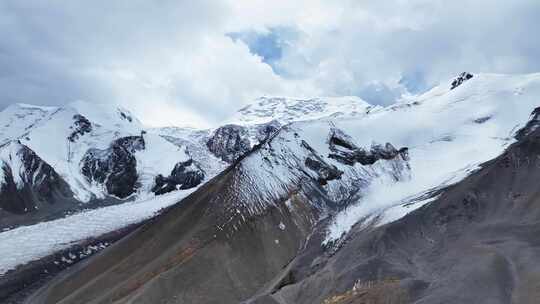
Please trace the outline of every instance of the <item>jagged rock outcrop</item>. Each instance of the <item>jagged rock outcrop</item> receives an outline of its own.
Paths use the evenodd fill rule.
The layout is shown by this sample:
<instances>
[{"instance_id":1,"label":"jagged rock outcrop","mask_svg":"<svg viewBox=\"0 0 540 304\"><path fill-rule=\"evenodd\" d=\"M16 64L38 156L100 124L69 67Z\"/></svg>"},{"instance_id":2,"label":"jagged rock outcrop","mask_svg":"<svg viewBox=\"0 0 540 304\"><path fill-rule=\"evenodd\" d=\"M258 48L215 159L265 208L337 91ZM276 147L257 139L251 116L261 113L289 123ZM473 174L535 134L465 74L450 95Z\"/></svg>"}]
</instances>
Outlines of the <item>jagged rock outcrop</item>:
<instances>
[{"instance_id":1,"label":"jagged rock outcrop","mask_svg":"<svg viewBox=\"0 0 540 304\"><path fill-rule=\"evenodd\" d=\"M121 118L128 121L128 122L132 122L133 120L132 116L126 111L125 111L118 109L118 112Z\"/></svg>"},{"instance_id":2,"label":"jagged rock outcrop","mask_svg":"<svg viewBox=\"0 0 540 304\"><path fill-rule=\"evenodd\" d=\"M248 129L242 126L230 124L218 128L213 133L207 142L208 149L216 156L224 161L231 163L250 150L250 142L248 136Z\"/></svg>"},{"instance_id":3,"label":"jagged rock outcrop","mask_svg":"<svg viewBox=\"0 0 540 304\"><path fill-rule=\"evenodd\" d=\"M92 125L90 121L85 117L83 115L77 114L73 116L74 123L72 127L71 128L73 129L72 133L68 136L68 140L72 142L74 142L81 136L92 131Z\"/></svg>"},{"instance_id":4,"label":"jagged rock outcrop","mask_svg":"<svg viewBox=\"0 0 540 304\"><path fill-rule=\"evenodd\" d=\"M301 146L310 152L309 156L307 156L304 162L305 166L317 174L317 180L320 185L325 185L332 180L339 179L343 173L335 165L329 164L321 158L311 146L306 142L302 140Z\"/></svg>"},{"instance_id":5,"label":"jagged rock outcrop","mask_svg":"<svg viewBox=\"0 0 540 304\"><path fill-rule=\"evenodd\" d=\"M540 107L536 107L532 112L529 119L528 123L522 128L516 132L515 139L520 140L524 138L529 134L537 129L540 125Z\"/></svg>"},{"instance_id":6,"label":"jagged rock outcrop","mask_svg":"<svg viewBox=\"0 0 540 304\"><path fill-rule=\"evenodd\" d=\"M259 142L262 142L266 140L271 136L277 132L281 126L281 125L277 120L273 120L269 122L261 125L257 127L257 135L256 137Z\"/></svg>"},{"instance_id":7,"label":"jagged rock outcrop","mask_svg":"<svg viewBox=\"0 0 540 304\"><path fill-rule=\"evenodd\" d=\"M96 149L89 149L81 160L81 172L90 182L102 184L106 187L108 193L123 199L135 192L138 175L136 167L137 163L134 153L145 148L144 138L141 136L130 136L117 139L112 142L109 148L104 150Z\"/></svg>"},{"instance_id":8,"label":"jagged rock outcrop","mask_svg":"<svg viewBox=\"0 0 540 304\"><path fill-rule=\"evenodd\" d=\"M325 185L328 181L340 178L343 172L339 170L333 165L329 165L321 160L316 158L308 157L305 161L305 165L310 169L317 173L318 177L319 175L318 181L321 185Z\"/></svg>"},{"instance_id":9,"label":"jagged rock outcrop","mask_svg":"<svg viewBox=\"0 0 540 304\"><path fill-rule=\"evenodd\" d=\"M189 189L197 186L205 179L205 172L200 167L200 166L191 159L186 161L177 163L168 177L161 175L156 176L155 180L155 184L151 191L158 195L181 189Z\"/></svg>"},{"instance_id":10,"label":"jagged rock outcrop","mask_svg":"<svg viewBox=\"0 0 540 304\"><path fill-rule=\"evenodd\" d=\"M36 153L26 146L17 141L12 141L0 147L0 209L12 213L19 214L31 212L41 208L45 208L49 205L53 204L62 198L71 198L73 195L68 185L56 172L52 167L41 159Z\"/></svg>"},{"instance_id":11,"label":"jagged rock outcrop","mask_svg":"<svg viewBox=\"0 0 540 304\"><path fill-rule=\"evenodd\" d=\"M358 162L363 165L370 165L381 159L388 160L399 156L404 160L408 160L408 149L404 147L397 150L391 143L387 143L383 146L378 144L372 145L372 146L369 152L362 148L357 147L352 138L339 129L332 128L328 141L329 143L329 148L331 152L328 157L347 165L353 165Z\"/></svg>"},{"instance_id":12,"label":"jagged rock outcrop","mask_svg":"<svg viewBox=\"0 0 540 304\"><path fill-rule=\"evenodd\" d=\"M455 89L456 88L462 84L464 82L474 77L473 76L473 75L467 72L462 72L459 76L454 79L451 84L451 90Z\"/></svg>"}]
</instances>

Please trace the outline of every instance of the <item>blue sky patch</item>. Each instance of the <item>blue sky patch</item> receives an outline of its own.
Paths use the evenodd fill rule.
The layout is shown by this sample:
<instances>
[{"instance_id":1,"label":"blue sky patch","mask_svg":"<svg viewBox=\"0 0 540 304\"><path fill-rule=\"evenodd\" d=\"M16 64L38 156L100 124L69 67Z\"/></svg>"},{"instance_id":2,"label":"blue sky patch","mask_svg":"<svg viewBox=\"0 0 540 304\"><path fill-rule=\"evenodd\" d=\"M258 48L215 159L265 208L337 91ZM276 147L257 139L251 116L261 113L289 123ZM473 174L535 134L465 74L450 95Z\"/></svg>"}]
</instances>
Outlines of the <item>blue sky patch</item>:
<instances>
[{"instance_id":1,"label":"blue sky patch","mask_svg":"<svg viewBox=\"0 0 540 304\"><path fill-rule=\"evenodd\" d=\"M289 27L272 27L274 28L269 28L267 32L247 31L230 33L226 34L235 42L239 40L247 45L251 53L261 57L263 62L271 66L275 73L280 74L283 72L277 64L282 57L285 49L290 45L292 41L296 40L298 36L297 31Z\"/></svg>"}]
</instances>

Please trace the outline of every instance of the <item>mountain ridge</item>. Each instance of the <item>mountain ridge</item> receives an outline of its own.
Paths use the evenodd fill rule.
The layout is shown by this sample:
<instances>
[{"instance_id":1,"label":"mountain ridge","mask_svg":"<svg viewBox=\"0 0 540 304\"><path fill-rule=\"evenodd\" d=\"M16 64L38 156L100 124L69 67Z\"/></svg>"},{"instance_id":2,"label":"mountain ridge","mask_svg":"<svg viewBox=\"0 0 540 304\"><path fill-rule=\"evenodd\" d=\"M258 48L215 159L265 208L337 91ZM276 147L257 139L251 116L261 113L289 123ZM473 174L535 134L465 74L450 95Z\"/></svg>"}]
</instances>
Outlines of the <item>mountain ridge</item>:
<instances>
[{"instance_id":1,"label":"mountain ridge","mask_svg":"<svg viewBox=\"0 0 540 304\"><path fill-rule=\"evenodd\" d=\"M454 88L436 89L419 98L367 113L334 119L328 117L286 124L265 140L234 159L229 167L168 211L88 263L43 288L31 299L40 303L105 303L112 301L127 303L143 303L165 301L208 303L319 303L349 291L353 299L359 295L352 288L361 289L379 301L389 298L396 304L418 296L445 297L426 287L427 278L415 280L414 273L394 269L384 255L371 260L369 243L378 241L379 232L388 227L390 240L402 237L399 231L391 228L434 208L439 223L453 223L477 212L474 195L465 199L456 212L437 203L478 175L500 155L512 155L513 151L536 134L535 101L540 91L540 77L530 76L475 75ZM353 247L362 239L361 231L368 231L369 241L357 256ZM243 136L226 128L220 136L234 142ZM429 224L429 229L440 229L441 224ZM373 276L370 269L377 270L383 277ZM486 293L478 292L470 295L481 298Z\"/></svg>"},{"instance_id":2,"label":"mountain ridge","mask_svg":"<svg viewBox=\"0 0 540 304\"><path fill-rule=\"evenodd\" d=\"M77 286L59 279L44 288L34 300L49 292L54 294L42 296L43 303L76 303L79 297L98 303L115 299L129 303L168 300L179 297L188 302L204 297L203 303L232 303L245 300L255 303L276 303L275 292L287 297L285 290L327 266L321 262L348 251L348 244L362 231L379 231L409 215L413 217L445 198L444 194L482 170L486 164L535 134L537 123L537 98L540 94L540 74L520 75L476 74L435 88L421 95L405 97L399 102L387 107L360 107L362 111L348 113L327 112L324 107L314 106L314 115L296 116L301 110L290 108L292 115L287 116L287 101L270 101L266 104L272 111L260 111L254 124L225 125L209 130L174 128L139 130L134 134L114 137L99 146L99 153L113 155L107 152L117 140L119 153L126 153L127 165L136 162L137 174L141 173L139 164L163 163L163 145L176 147L185 158L174 159L159 172L138 175L137 181L146 178L142 188L149 193L137 192L135 201L113 207L132 208L140 198L148 197L150 202L158 203L161 198L150 193L151 188L172 191L163 197L169 210L102 254L106 257L91 258L90 263L102 271L91 270L96 280ZM324 294L314 293L321 302L336 292L348 292L356 282L351 279L344 280L332 290L323 289ZM76 141L92 134L87 122L80 119L76 129L69 129ZM195 275L192 285L178 286L168 282L180 282L181 275ZM205 173L199 184L190 189L178 191L194 177L200 176ZM84 274L75 268L68 276L82 283ZM206 277L202 274L211 264L217 272L214 276ZM246 273L244 262L256 269L259 264L262 272ZM122 142L144 142L144 148L126 145ZM124 258L128 252L139 258L133 263ZM396 286L393 280L381 282L382 286ZM106 160L94 167L111 168ZM151 254L150 242L161 250ZM141 247L137 251L125 250L126 246ZM34 256L43 256L47 251L39 251ZM286 121L295 117L304 117L298 121ZM96 215L109 209L96 209ZM316 99L297 99L301 103ZM253 244L253 250L247 249L245 244ZM232 261L219 265L218 260ZM141 162L139 153L146 153ZM116 264L110 259L120 257ZM272 115L274 106L278 117ZM144 218L154 215L145 212ZM158 173L162 184L157 184ZM29 235L38 234L30 229Z\"/></svg>"}]
</instances>

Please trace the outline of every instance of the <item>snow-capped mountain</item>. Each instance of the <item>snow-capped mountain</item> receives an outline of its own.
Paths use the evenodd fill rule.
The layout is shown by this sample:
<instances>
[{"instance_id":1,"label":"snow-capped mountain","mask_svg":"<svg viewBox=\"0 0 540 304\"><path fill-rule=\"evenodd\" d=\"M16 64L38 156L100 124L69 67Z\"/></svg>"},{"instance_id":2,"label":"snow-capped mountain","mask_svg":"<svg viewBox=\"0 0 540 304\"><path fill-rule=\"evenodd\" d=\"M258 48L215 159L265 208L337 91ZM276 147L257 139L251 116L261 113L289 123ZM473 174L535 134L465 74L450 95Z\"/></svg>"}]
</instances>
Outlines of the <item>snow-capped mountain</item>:
<instances>
[{"instance_id":1,"label":"snow-capped mountain","mask_svg":"<svg viewBox=\"0 0 540 304\"><path fill-rule=\"evenodd\" d=\"M35 152L43 161L53 167L58 174L69 184L77 199L86 202L95 197L101 198L108 193L88 181L79 169L81 161L90 148L99 149L106 149L111 142L118 138L130 136L140 136L142 128L140 124L129 112L119 109L106 109L81 102L77 102L64 107L36 107L24 104L15 104L1 112L0 119L3 123L0 132L3 142L16 141Z\"/></svg>"},{"instance_id":2,"label":"snow-capped mountain","mask_svg":"<svg viewBox=\"0 0 540 304\"><path fill-rule=\"evenodd\" d=\"M345 97L324 97L301 99L289 97L260 97L252 104L240 109L230 121L242 124L263 124L274 120L282 124L299 121L318 119L328 117L353 116L360 114L364 114L371 109L376 108L358 97L351 96Z\"/></svg>"},{"instance_id":3,"label":"snow-capped mountain","mask_svg":"<svg viewBox=\"0 0 540 304\"><path fill-rule=\"evenodd\" d=\"M127 302L153 303L180 300L189 303L349 303L331 301L333 295L364 287L362 280L373 280L380 290L401 290L410 298L418 297L418 282L428 282L420 289L432 291L438 279L427 275L449 266L419 264L414 258L402 263L402 255L397 248L389 258L383 254L405 238L414 239L415 244L437 259L445 243L453 241L462 230L452 227L471 223L480 210L476 202L492 196L490 185L478 185L476 190L460 190L478 176L492 176L524 161L529 165L536 162L533 150L537 134L540 87L540 74L517 75L475 74L464 73L420 95L407 97L388 107L372 106L355 97L306 99L263 97L241 110L223 126L208 130L169 127L145 130L127 110L90 108L83 103L54 108L19 105L10 107L0 114L0 122L5 122L6 147L0 158L5 163L4 180L10 180L11 188L27 184L38 189L42 179L66 181L51 185L56 193L72 193L79 202L112 197L120 200L130 198L132 202L102 208L32 226L16 228L0 234L0 244L11 244L19 237L37 240L46 235L62 235L40 247L27 246L17 258L0 258L0 272L6 272L29 261L44 258L55 250L69 250L70 245L97 233L101 234L155 215L157 207L172 207L122 242L46 286L32 297L28 303ZM35 165L27 165L12 156L28 150L35 154ZM106 222L123 211L134 216L114 224ZM75 234L61 233L55 223L79 228ZM100 225L78 225L87 213ZM409 221L412 233L400 233L400 223ZM486 205L485 217L498 213ZM518 198L523 194L510 192L503 197ZM396 286L393 277L410 280ZM404 256L418 256L413 249ZM11 172L25 172L16 178ZM52 139L47 134L59 134Z\"/></svg>"},{"instance_id":4,"label":"snow-capped mountain","mask_svg":"<svg viewBox=\"0 0 540 304\"><path fill-rule=\"evenodd\" d=\"M82 102L76 102L63 107L46 107L17 104L12 105L0 113L0 150L4 176L0 195L8 195L2 206L2 224L6 225L26 223L25 217L15 216L15 222L10 220L10 214L29 214L28 219L39 213L48 218L54 213L60 216L66 211L90 207L92 204L116 202L127 199L140 199L152 194L156 176L169 176L177 164L191 159L183 146L174 144L160 136L146 132L140 122L128 110L106 105L93 105Z\"/></svg>"},{"instance_id":5,"label":"snow-capped mountain","mask_svg":"<svg viewBox=\"0 0 540 304\"><path fill-rule=\"evenodd\" d=\"M14 145L29 153L34 159L25 161L44 164L37 169L49 170L50 174L21 170L11 158L2 161L7 181L0 190L0 195L10 193L1 210L0 222L3 227L31 223L41 219L62 216L65 212L130 200L139 200L178 189L189 189L216 175L242 155L277 131L281 125L273 117L269 122L237 125L229 124L210 130L200 130L185 128L170 128L146 129L128 110L107 104L94 104L78 101L62 107L50 107L16 104L10 106L0 113L0 151L9 156ZM23 188L32 193L40 193L39 186L18 176L42 174L40 182L50 185L57 182L61 191L51 189L47 199L23 193ZM15 188L9 183L10 178L20 182ZM31 203L35 199L48 203L43 204ZM319 113L319 106L309 110ZM14 215L29 213L26 217Z\"/></svg>"}]
</instances>

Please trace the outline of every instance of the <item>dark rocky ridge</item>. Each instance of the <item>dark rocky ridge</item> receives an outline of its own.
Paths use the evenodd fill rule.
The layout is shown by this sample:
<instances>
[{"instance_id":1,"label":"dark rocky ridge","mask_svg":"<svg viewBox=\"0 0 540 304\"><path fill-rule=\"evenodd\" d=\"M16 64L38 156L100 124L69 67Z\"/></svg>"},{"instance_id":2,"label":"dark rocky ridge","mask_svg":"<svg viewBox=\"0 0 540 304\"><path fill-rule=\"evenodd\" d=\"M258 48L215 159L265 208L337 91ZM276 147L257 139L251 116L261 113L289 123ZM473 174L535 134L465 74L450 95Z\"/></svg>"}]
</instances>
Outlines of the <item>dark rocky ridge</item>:
<instances>
[{"instance_id":1,"label":"dark rocky ridge","mask_svg":"<svg viewBox=\"0 0 540 304\"><path fill-rule=\"evenodd\" d=\"M352 138L344 133L340 129L333 128L328 139L329 144L329 148L331 152L328 156L344 164L353 166L355 163L359 163L363 165L370 165L381 159L388 160L399 156L406 161L408 158L408 149L404 147L398 150L390 143L386 143L384 147L381 145L373 145L369 151L359 147L357 147Z\"/></svg>"},{"instance_id":2,"label":"dark rocky ridge","mask_svg":"<svg viewBox=\"0 0 540 304\"><path fill-rule=\"evenodd\" d=\"M130 114L126 114L125 112L118 109L118 112L121 118L128 121L128 122L132 122L133 120L132 116Z\"/></svg>"},{"instance_id":3,"label":"dark rocky ridge","mask_svg":"<svg viewBox=\"0 0 540 304\"><path fill-rule=\"evenodd\" d=\"M21 161L21 168L12 168L6 163L3 164L1 170L3 171L4 181L0 187L0 208L5 211L16 214L22 214L41 209L47 209L57 201L64 199L69 199L73 195L68 185L56 172L50 165L45 162L32 150L19 142L10 142L1 147L0 149L11 149L12 151L9 155L9 159ZM15 179L20 179L22 184L17 185ZM13 148L8 147L10 144Z\"/></svg>"},{"instance_id":4,"label":"dark rocky ridge","mask_svg":"<svg viewBox=\"0 0 540 304\"><path fill-rule=\"evenodd\" d=\"M521 140L525 138L528 135L536 130L540 125L540 107L536 107L532 112L528 122L522 129L518 130L518 131L515 136L517 140Z\"/></svg>"},{"instance_id":5,"label":"dark rocky ridge","mask_svg":"<svg viewBox=\"0 0 540 304\"><path fill-rule=\"evenodd\" d=\"M155 184L151 191L158 195L166 193L179 189L189 189L197 186L204 180L205 172L200 167L200 166L191 159L186 161L177 163L167 178L160 174L155 179Z\"/></svg>"},{"instance_id":6,"label":"dark rocky ridge","mask_svg":"<svg viewBox=\"0 0 540 304\"><path fill-rule=\"evenodd\" d=\"M217 128L207 142L207 146L210 152L211 152L216 156L226 162L231 163L250 150L250 143L248 137L248 129L242 126L230 124Z\"/></svg>"},{"instance_id":7,"label":"dark rocky ridge","mask_svg":"<svg viewBox=\"0 0 540 304\"><path fill-rule=\"evenodd\" d=\"M270 122L260 125L256 128L257 132L257 140L261 143L267 140L274 134L278 131L281 126L281 125L278 121L274 120L270 121Z\"/></svg>"},{"instance_id":8,"label":"dark rocky ridge","mask_svg":"<svg viewBox=\"0 0 540 304\"><path fill-rule=\"evenodd\" d=\"M120 138L112 142L109 148L104 150L94 149L88 150L81 161L81 172L89 181L104 184L109 194L114 195L120 198L124 198L135 192L138 175L136 167L137 163L134 153L145 148L144 136L132 136Z\"/></svg>"},{"instance_id":9,"label":"dark rocky ridge","mask_svg":"<svg viewBox=\"0 0 540 304\"><path fill-rule=\"evenodd\" d=\"M78 114L77 114L73 116L74 123L72 127L71 128L73 129L72 133L68 136L68 140L72 142L74 142L81 136L92 131L92 124L87 118L82 115Z\"/></svg>"},{"instance_id":10,"label":"dark rocky ridge","mask_svg":"<svg viewBox=\"0 0 540 304\"><path fill-rule=\"evenodd\" d=\"M228 163L232 163L237 160L243 155L247 153L253 148L252 145L256 146L266 141L280 129L281 125L278 121L274 120L269 122L254 126L251 130L243 126L233 124L225 125L216 129L209 137L206 143L206 145L211 153L222 160ZM255 140L254 144L250 142L250 135Z\"/></svg>"},{"instance_id":11,"label":"dark rocky ridge","mask_svg":"<svg viewBox=\"0 0 540 304\"><path fill-rule=\"evenodd\" d=\"M474 77L473 76L473 75L467 72L462 72L459 76L454 79L451 84L451 90L455 89L456 88L466 81Z\"/></svg>"},{"instance_id":12,"label":"dark rocky ridge","mask_svg":"<svg viewBox=\"0 0 540 304\"><path fill-rule=\"evenodd\" d=\"M320 185L326 185L328 181L340 178L343 172L338 169L333 165L327 163L319 156L316 153L304 140L301 145L312 153L305 159L305 163L306 167L315 172L318 176L317 180Z\"/></svg>"}]
</instances>

